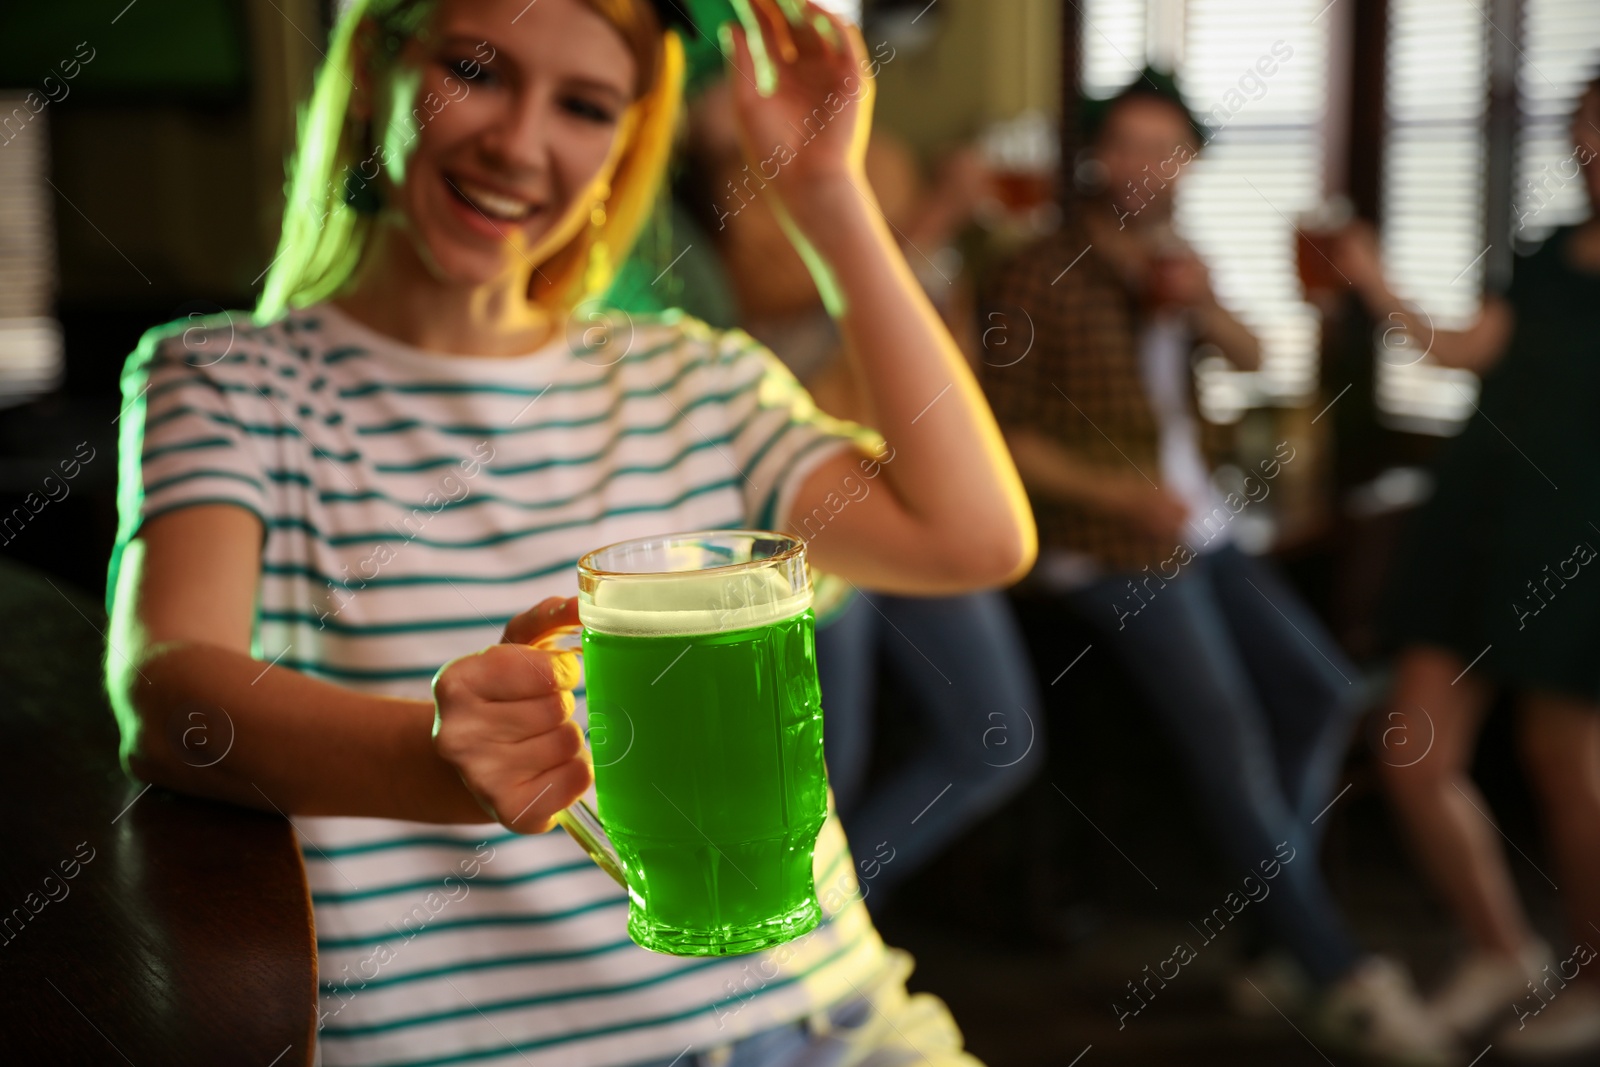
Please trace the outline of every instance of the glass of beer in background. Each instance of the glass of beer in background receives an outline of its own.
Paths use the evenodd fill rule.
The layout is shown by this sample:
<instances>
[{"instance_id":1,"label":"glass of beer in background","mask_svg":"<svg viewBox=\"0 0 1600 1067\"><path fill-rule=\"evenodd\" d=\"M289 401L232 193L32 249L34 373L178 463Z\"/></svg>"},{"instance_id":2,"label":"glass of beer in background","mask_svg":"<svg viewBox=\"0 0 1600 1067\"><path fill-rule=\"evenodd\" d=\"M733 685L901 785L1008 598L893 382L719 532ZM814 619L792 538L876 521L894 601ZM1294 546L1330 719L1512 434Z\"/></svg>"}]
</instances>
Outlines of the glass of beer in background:
<instances>
[{"instance_id":1,"label":"glass of beer in background","mask_svg":"<svg viewBox=\"0 0 1600 1067\"><path fill-rule=\"evenodd\" d=\"M821 707L815 663L812 596L802 540L759 531L707 531L627 541L590 552L578 562L581 641L599 820L581 800L558 819L629 892L629 936L642 947L674 955L721 956L754 952L783 943L815 928L822 917L813 879L813 850L827 812ZM536 647L562 647L548 634Z\"/></svg>"},{"instance_id":2,"label":"glass of beer in background","mask_svg":"<svg viewBox=\"0 0 1600 1067\"><path fill-rule=\"evenodd\" d=\"M1011 119L990 124L979 139L979 151L992 176L993 200L980 205L978 220L991 228L1006 228L1006 223L1039 233L1052 230L1060 218L1057 200L1057 177L1059 169L1059 133L1057 123L1040 111L1029 109Z\"/></svg>"},{"instance_id":3,"label":"glass of beer in background","mask_svg":"<svg viewBox=\"0 0 1600 1067\"><path fill-rule=\"evenodd\" d=\"M1305 299L1312 304L1327 299L1345 288L1345 281L1333 261L1333 244L1342 230L1352 221L1354 214L1352 202L1344 196L1335 196L1321 203L1314 209L1301 215L1296 225L1296 266Z\"/></svg>"}]
</instances>

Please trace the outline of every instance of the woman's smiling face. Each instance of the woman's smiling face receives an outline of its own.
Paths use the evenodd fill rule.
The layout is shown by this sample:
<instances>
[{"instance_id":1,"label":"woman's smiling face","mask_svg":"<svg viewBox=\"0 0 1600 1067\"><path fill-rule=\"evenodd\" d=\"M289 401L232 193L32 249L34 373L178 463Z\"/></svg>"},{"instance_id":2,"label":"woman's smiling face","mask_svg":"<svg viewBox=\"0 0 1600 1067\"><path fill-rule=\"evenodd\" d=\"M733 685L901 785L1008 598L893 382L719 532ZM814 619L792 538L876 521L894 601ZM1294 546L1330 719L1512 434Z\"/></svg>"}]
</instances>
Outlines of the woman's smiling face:
<instances>
[{"instance_id":1,"label":"woman's smiling face","mask_svg":"<svg viewBox=\"0 0 1600 1067\"><path fill-rule=\"evenodd\" d=\"M389 175L388 203L429 273L447 284L479 286L529 271L588 224L596 178L610 172L623 146L635 89L636 63L619 31L580 0L440 0L427 31L405 44L389 78L375 85L372 139L374 153Z\"/></svg>"}]
</instances>

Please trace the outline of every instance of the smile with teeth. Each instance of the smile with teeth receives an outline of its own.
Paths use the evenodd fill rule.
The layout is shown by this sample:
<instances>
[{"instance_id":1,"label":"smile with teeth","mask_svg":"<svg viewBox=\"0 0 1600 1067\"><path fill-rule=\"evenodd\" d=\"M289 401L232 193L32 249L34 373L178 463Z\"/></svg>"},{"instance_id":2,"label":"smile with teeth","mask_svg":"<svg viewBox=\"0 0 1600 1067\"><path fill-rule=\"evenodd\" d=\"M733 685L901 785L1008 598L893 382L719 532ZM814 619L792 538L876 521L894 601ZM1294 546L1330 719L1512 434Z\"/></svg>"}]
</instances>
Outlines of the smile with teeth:
<instances>
[{"instance_id":1,"label":"smile with teeth","mask_svg":"<svg viewBox=\"0 0 1600 1067\"><path fill-rule=\"evenodd\" d=\"M537 207L531 202L496 192L464 180L457 179L450 182L456 194L468 204L491 218L508 222L519 222L527 218Z\"/></svg>"}]
</instances>

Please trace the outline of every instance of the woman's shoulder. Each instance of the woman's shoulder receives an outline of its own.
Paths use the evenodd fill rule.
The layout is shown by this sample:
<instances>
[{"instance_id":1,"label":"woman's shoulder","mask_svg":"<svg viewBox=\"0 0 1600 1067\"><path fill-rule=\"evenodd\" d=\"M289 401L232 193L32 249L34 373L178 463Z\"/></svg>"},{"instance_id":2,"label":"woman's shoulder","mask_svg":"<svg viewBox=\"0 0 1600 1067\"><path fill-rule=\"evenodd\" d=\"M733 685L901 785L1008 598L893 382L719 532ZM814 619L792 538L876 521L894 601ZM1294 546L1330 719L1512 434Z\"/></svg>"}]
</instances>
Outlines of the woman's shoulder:
<instances>
[{"instance_id":1,"label":"woman's shoulder","mask_svg":"<svg viewBox=\"0 0 1600 1067\"><path fill-rule=\"evenodd\" d=\"M703 361L721 365L734 363L750 353L766 351L765 347L744 329L737 327L726 328L716 327L678 307L663 310L638 313L621 312L614 308L605 314L625 316L621 322L613 318L605 327L614 330L620 327L628 330L628 353L646 357L673 352L682 360Z\"/></svg>"},{"instance_id":2,"label":"woman's shoulder","mask_svg":"<svg viewBox=\"0 0 1600 1067\"><path fill-rule=\"evenodd\" d=\"M306 362L313 351L300 335L315 327L314 314L295 310L268 322L257 322L248 311L224 310L209 314L194 313L147 329L124 364L124 379L146 376L165 366L179 366L209 378L225 378L252 375L260 368L272 369L289 362Z\"/></svg>"},{"instance_id":3,"label":"woman's shoulder","mask_svg":"<svg viewBox=\"0 0 1600 1067\"><path fill-rule=\"evenodd\" d=\"M262 321L241 310L191 315L149 328L125 362L123 380L137 391L149 377L167 368L222 381L255 381L261 379L294 379L305 365L332 370L331 364L351 362L345 357L365 353L339 330L340 320L317 304ZM586 363L602 369L617 364L639 367L659 361L720 367L749 364L749 355L766 352L765 346L742 328L718 328L679 308L634 313L610 306L573 313L567 333L570 346Z\"/></svg>"}]
</instances>

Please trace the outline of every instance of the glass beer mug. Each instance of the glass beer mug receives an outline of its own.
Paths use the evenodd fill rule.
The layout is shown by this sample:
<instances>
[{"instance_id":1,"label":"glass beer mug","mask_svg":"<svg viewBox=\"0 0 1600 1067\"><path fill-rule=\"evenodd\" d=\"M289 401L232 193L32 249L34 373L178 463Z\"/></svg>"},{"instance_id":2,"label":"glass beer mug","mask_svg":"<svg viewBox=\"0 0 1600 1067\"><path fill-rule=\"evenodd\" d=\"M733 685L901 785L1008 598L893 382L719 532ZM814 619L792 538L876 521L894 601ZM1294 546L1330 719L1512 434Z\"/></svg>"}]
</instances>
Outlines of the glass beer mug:
<instances>
[{"instance_id":1,"label":"glass beer mug","mask_svg":"<svg viewBox=\"0 0 1600 1067\"><path fill-rule=\"evenodd\" d=\"M574 651L581 638L598 816L582 799L557 817L562 826L629 892L629 937L647 949L682 956L723 956L754 952L783 943L815 928L821 917L813 879L813 852L827 809L821 710L814 651L814 614L802 540L761 531L706 531L626 541L596 550L578 561L580 625L545 634L533 647Z\"/></svg>"}]
</instances>

